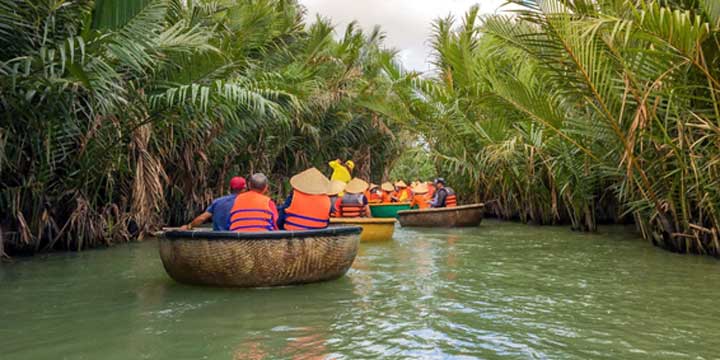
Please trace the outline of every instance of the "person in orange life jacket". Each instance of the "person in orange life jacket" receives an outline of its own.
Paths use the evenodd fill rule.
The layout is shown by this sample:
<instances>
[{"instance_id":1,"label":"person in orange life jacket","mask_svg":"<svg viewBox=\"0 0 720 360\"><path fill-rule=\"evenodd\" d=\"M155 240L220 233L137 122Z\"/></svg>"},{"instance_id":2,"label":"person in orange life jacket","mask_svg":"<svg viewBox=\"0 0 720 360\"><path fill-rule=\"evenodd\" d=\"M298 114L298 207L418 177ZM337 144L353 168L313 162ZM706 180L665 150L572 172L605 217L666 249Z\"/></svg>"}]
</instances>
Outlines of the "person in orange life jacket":
<instances>
[{"instance_id":1,"label":"person in orange life jacket","mask_svg":"<svg viewBox=\"0 0 720 360\"><path fill-rule=\"evenodd\" d=\"M382 192L379 186L375 184L370 184L369 189L366 193L366 197L367 197L369 203L380 203L383 201L382 196Z\"/></svg>"},{"instance_id":2,"label":"person in orange life jacket","mask_svg":"<svg viewBox=\"0 0 720 360\"><path fill-rule=\"evenodd\" d=\"M235 201L237 195L245 191L246 187L246 180L242 177L233 177L230 182L231 194L215 199L207 209L188 224L181 227L182 230L190 230L201 225L211 219L213 224L213 231L227 231L228 220L230 215L230 211Z\"/></svg>"},{"instance_id":3,"label":"person in orange life jacket","mask_svg":"<svg viewBox=\"0 0 720 360\"><path fill-rule=\"evenodd\" d=\"M310 168L292 177L290 181L293 191L281 208L280 225L282 229L295 231L302 230L323 229L327 227L329 223L331 204L328 194L330 185L330 181L317 168Z\"/></svg>"},{"instance_id":4,"label":"person in orange life jacket","mask_svg":"<svg viewBox=\"0 0 720 360\"><path fill-rule=\"evenodd\" d=\"M405 182L401 180L395 183L396 191L394 196L394 200L397 202L407 202L411 201L412 195L410 190Z\"/></svg>"},{"instance_id":5,"label":"person in orange life jacket","mask_svg":"<svg viewBox=\"0 0 720 360\"><path fill-rule=\"evenodd\" d=\"M331 180L330 185L330 189L328 193L332 205L331 210L330 216L333 217L339 216L340 206L341 201L344 190L347 184L345 182L337 180Z\"/></svg>"},{"instance_id":6,"label":"person in orange life jacket","mask_svg":"<svg viewBox=\"0 0 720 360\"><path fill-rule=\"evenodd\" d=\"M423 183L417 183L415 187L412 188L413 193L413 197L410 205L413 209L416 205L418 209L425 209L430 207L430 200L427 196L428 190L429 190L427 184Z\"/></svg>"},{"instance_id":7,"label":"person in orange life jacket","mask_svg":"<svg viewBox=\"0 0 720 360\"><path fill-rule=\"evenodd\" d=\"M434 198L431 204L431 208L438 208L453 207L457 206L457 202L456 195L453 189L446 186L444 178L436 178L434 183L436 190Z\"/></svg>"},{"instance_id":8,"label":"person in orange life jacket","mask_svg":"<svg viewBox=\"0 0 720 360\"><path fill-rule=\"evenodd\" d=\"M360 217L365 217L369 215L368 200L364 194L368 187L368 183L360 179L355 178L348 183L345 189L345 193L342 199L340 207L340 216L349 218Z\"/></svg>"},{"instance_id":9,"label":"person in orange life jacket","mask_svg":"<svg viewBox=\"0 0 720 360\"><path fill-rule=\"evenodd\" d=\"M435 190L436 190L433 182L429 181L424 183L428 186L428 190L427 197L428 199L432 199L434 198Z\"/></svg>"},{"instance_id":10,"label":"person in orange life jacket","mask_svg":"<svg viewBox=\"0 0 720 360\"><path fill-rule=\"evenodd\" d=\"M389 203L393 202L392 199L395 189L391 182L386 182L381 185L382 195L382 203Z\"/></svg>"},{"instance_id":11,"label":"person in orange life jacket","mask_svg":"<svg viewBox=\"0 0 720 360\"><path fill-rule=\"evenodd\" d=\"M265 195L268 190L268 179L263 173L256 173L249 178L249 191L238 195L231 210L228 223L228 230L236 232L264 232L277 230L278 213L275 202Z\"/></svg>"}]
</instances>

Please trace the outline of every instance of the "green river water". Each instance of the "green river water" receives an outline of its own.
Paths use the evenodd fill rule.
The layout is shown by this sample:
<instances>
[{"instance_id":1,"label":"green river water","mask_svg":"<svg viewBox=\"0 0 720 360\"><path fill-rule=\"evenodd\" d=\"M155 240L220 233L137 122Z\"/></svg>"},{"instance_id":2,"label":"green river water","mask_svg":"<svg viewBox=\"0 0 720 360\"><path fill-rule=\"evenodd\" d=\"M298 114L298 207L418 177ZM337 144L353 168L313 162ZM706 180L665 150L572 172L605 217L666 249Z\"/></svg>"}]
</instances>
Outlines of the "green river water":
<instances>
[{"instance_id":1,"label":"green river water","mask_svg":"<svg viewBox=\"0 0 720 360\"><path fill-rule=\"evenodd\" d=\"M0 265L0 359L311 359L444 358L577 359L720 359L720 261L705 257L676 255L653 247L632 234L632 228L605 227L597 234L574 233L563 227L536 227L487 220L480 228L461 230L413 230L398 228L392 243L362 245L352 270L342 279L326 283L284 288L246 290L193 287L177 284L165 275L154 241L80 253L47 255Z\"/></svg>"}]
</instances>

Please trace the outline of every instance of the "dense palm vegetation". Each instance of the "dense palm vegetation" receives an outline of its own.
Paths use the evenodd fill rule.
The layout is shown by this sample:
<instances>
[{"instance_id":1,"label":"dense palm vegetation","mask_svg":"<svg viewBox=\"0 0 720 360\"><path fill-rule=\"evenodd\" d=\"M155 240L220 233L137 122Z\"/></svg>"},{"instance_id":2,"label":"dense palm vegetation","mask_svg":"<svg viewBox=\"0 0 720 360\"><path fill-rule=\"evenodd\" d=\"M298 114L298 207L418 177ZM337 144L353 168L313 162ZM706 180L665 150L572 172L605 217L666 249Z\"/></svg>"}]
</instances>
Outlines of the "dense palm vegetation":
<instances>
[{"instance_id":1,"label":"dense palm vegetation","mask_svg":"<svg viewBox=\"0 0 720 360\"><path fill-rule=\"evenodd\" d=\"M512 14L478 17L478 8L471 9L460 23L449 17L435 22L433 41L437 73L430 79L418 83L416 93L400 93L407 107L418 118L412 124L431 145L439 172L451 174L451 181L468 195L492 201L492 209L501 217L543 224L570 222L575 229L592 230L602 221L634 220L645 237L660 246L675 251L720 255L720 91L720 2L714 1L584 0L514 1Z\"/></svg>"},{"instance_id":2,"label":"dense palm vegetation","mask_svg":"<svg viewBox=\"0 0 720 360\"><path fill-rule=\"evenodd\" d=\"M272 176L275 194L283 192L283 184L289 175L310 165L322 166L329 158L355 158L361 175L381 178L386 164L401 154L403 143L393 141L396 128L391 115L404 116L393 89L410 83L413 74L405 74L395 65L393 52L382 48L383 36L378 30L365 34L352 24L334 37L332 24L322 18L306 24L304 10L293 0L201 1L197 0L0 0L0 167L0 255L56 249L78 249L119 242L138 237L161 224L185 221L215 196L224 192L228 177L260 171Z\"/></svg>"}]
</instances>

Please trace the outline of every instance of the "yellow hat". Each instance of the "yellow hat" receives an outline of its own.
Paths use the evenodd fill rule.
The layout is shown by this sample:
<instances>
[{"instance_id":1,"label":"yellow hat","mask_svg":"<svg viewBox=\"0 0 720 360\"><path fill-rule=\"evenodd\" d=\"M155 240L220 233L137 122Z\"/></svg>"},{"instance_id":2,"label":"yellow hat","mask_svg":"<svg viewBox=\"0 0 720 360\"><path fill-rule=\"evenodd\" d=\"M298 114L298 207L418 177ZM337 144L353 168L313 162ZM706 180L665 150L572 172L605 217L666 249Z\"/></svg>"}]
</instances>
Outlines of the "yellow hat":
<instances>
[{"instance_id":1,"label":"yellow hat","mask_svg":"<svg viewBox=\"0 0 720 360\"><path fill-rule=\"evenodd\" d=\"M412 190L414 194L424 194L428 193L429 189L426 183L418 183L417 185L412 187Z\"/></svg>"},{"instance_id":2,"label":"yellow hat","mask_svg":"<svg viewBox=\"0 0 720 360\"><path fill-rule=\"evenodd\" d=\"M326 195L333 196L338 195L344 191L346 187L347 184L345 182L338 180L333 180L330 182L329 189Z\"/></svg>"},{"instance_id":3,"label":"yellow hat","mask_svg":"<svg viewBox=\"0 0 720 360\"><path fill-rule=\"evenodd\" d=\"M368 183L363 180L358 178L354 178L349 182L345 188L345 192L353 194L358 194L362 193L368 189L369 185Z\"/></svg>"},{"instance_id":4,"label":"yellow hat","mask_svg":"<svg viewBox=\"0 0 720 360\"><path fill-rule=\"evenodd\" d=\"M327 194L330 186L330 181L317 169L313 167L302 172L294 176L290 179L290 183L294 189L306 194L313 195L321 195Z\"/></svg>"},{"instance_id":5,"label":"yellow hat","mask_svg":"<svg viewBox=\"0 0 720 360\"><path fill-rule=\"evenodd\" d=\"M403 181L401 180L395 183L395 185L396 187L403 188L407 187L407 184Z\"/></svg>"},{"instance_id":6,"label":"yellow hat","mask_svg":"<svg viewBox=\"0 0 720 360\"><path fill-rule=\"evenodd\" d=\"M390 182L386 182L382 184L381 187L382 190L385 191L391 192L395 190L394 186Z\"/></svg>"},{"instance_id":7,"label":"yellow hat","mask_svg":"<svg viewBox=\"0 0 720 360\"><path fill-rule=\"evenodd\" d=\"M355 167L355 163L351 160L347 160L345 163L346 166L351 170L353 170Z\"/></svg>"}]
</instances>

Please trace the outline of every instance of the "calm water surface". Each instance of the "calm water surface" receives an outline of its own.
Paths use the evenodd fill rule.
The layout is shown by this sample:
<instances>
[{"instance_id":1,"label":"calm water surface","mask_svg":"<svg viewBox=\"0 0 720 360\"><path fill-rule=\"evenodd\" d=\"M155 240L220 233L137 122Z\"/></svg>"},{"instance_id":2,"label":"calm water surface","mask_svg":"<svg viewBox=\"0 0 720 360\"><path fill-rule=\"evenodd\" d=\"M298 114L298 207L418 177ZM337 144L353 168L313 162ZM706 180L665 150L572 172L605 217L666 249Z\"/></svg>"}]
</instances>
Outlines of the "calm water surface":
<instances>
[{"instance_id":1,"label":"calm water surface","mask_svg":"<svg viewBox=\"0 0 720 360\"><path fill-rule=\"evenodd\" d=\"M599 234L578 234L563 228L542 228L488 221L475 230L397 230L394 242L362 246L358 258L347 276L334 282L296 287L249 290L214 289L184 286L170 281L162 268L154 241L76 254L56 254L0 265L0 359L312 359L443 358L652 359L720 359L720 261L708 258L676 255L662 251L638 239L627 227L603 228Z\"/></svg>"}]
</instances>

